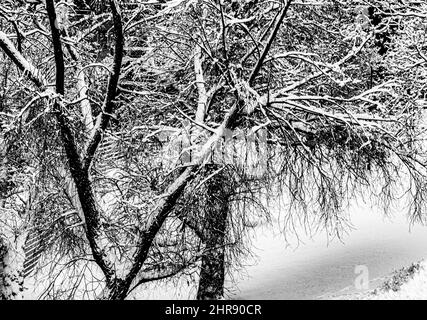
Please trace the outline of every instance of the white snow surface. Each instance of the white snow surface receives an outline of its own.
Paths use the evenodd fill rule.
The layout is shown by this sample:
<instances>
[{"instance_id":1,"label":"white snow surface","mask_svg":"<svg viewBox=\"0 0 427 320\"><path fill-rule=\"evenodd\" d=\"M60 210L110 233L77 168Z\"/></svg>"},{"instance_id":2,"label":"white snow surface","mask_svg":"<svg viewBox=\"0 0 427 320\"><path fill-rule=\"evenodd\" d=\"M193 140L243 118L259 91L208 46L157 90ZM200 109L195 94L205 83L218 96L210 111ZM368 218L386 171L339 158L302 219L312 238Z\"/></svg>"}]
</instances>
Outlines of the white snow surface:
<instances>
[{"instance_id":1,"label":"white snow surface","mask_svg":"<svg viewBox=\"0 0 427 320\"><path fill-rule=\"evenodd\" d=\"M365 206L355 206L349 208L354 229L342 237L342 242L335 240L328 243L325 234L318 234L312 238L305 236L300 244L294 239L290 241L290 246L286 247L283 236L279 235L277 230L275 235L268 229L259 232L256 241L256 252L259 257L257 263L247 268L247 276L241 278L237 285L237 290L232 298L241 299L344 299L348 296L363 295L373 290L384 282L394 271L427 258L427 227L419 225L410 226L407 218L403 212L398 210L391 217L385 217L378 210ZM355 281L358 275L355 271L356 266L366 266L369 273L369 288L364 290L356 288ZM406 285L418 291L417 295L425 297L427 285L421 290L427 277L421 282ZM402 295L406 292L402 287Z\"/></svg>"},{"instance_id":2,"label":"white snow surface","mask_svg":"<svg viewBox=\"0 0 427 320\"><path fill-rule=\"evenodd\" d=\"M414 274L412 279L402 285L398 291L394 291L390 290L376 294L370 294L364 298L373 300L377 299L384 300L427 300L427 261L425 260L420 263L420 269Z\"/></svg>"},{"instance_id":3,"label":"white snow surface","mask_svg":"<svg viewBox=\"0 0 427 320\"><path fill-rule=\"evenodd\" d=\"M391 217L385 217L379 210L355 203L349 210L353 228L339 240L335 239L329 243L324 232L311 237L306 235L300 230L300 241L289 235L287 246L281 231L279 222L270 226L258 227L255 233L254 244L257 259L247 258L245 270L233 273L234 282L227 280L227 299L349 299L427 299L427 266L425 261L419 273L398 292L389 292L374 296L370 292L383 283L394 271L427 258L427 227L419 225L410 226L404 211L397 210ZM194 299L197 289L192 282L184 277L171 283L153 283L135 290L127 299ZM366 266L369 271L369 287L366 291L355 288L355 268L360 265ZM37 291L28 281L29 288L24 299L37 299Z\"/></svg>"}]
</instances>

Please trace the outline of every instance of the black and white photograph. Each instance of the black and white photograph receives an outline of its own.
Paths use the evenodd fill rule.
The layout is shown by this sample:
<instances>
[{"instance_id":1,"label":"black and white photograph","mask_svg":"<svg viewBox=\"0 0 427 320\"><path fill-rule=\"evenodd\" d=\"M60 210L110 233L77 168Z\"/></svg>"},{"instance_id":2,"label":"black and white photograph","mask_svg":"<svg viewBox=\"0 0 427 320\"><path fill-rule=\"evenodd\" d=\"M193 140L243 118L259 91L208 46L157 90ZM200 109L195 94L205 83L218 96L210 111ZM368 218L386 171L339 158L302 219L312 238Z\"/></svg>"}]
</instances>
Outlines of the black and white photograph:
<instances>
[{"instance_id":1,"label":"black and white photograph","mask_svg":"<svg viewBox=\"0 0 427 320\"><path fill-rule=\"evenodd\" d=\"M176 316L187 319L210 315L245 315L250 319L267 312L263 301L325 300L427 300L427 0L0 0L0 300L40 301L111 300L168 301L159 312L165 318Z\"/></svg>"}]
</instances>

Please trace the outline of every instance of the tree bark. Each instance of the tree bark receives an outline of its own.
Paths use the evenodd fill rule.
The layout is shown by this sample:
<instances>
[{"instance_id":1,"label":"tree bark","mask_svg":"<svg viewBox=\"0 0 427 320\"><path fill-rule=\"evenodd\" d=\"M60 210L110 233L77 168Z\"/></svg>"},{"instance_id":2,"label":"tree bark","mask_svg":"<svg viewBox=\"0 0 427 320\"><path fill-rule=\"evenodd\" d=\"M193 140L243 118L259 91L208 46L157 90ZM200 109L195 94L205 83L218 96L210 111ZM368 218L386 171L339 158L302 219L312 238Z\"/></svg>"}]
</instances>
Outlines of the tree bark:
<instances>
[{"instance_id":1,"label":"tree bark","mask_svg":"<svg viewBox=\"0 0 427 320\"><path fill-rule=\"evenodd\" d=\"M6 245L4 243L2 238L0 236L0 300L3 300L8 299L9 294L8 296L6 281L6 270L5 272L6 266L6 261L8 253L8 249Z\"/></svg>"},{"instance_id":2,"label":"tree bark","mask_svg":"<svg viewBox=\"0 0 427 320\"><path fill-rule=\"evenodd\" d=\"M22 295L23 287L23 279L21 269L15 266L22 261L17 261L16 256L13 252L14 248L9 247L0 235L0 300L10 300L19 298L20 295Z\"/></svg>"},{"instance_id":3,"label":"tree bark","mask_svg":"<svg viewBox=\"0 0 427 320\"><path fill-rule=\"evenodd\" d=\"M205 210L205 253L202 260L197 298L199 300L217 300L223 298L224 292L225 270L225 253L227 225L227 218L229 211L229 191L224 183L227 175L222 172L208 181L207 191L209 195Z\"/></svg>"}]
</instances>

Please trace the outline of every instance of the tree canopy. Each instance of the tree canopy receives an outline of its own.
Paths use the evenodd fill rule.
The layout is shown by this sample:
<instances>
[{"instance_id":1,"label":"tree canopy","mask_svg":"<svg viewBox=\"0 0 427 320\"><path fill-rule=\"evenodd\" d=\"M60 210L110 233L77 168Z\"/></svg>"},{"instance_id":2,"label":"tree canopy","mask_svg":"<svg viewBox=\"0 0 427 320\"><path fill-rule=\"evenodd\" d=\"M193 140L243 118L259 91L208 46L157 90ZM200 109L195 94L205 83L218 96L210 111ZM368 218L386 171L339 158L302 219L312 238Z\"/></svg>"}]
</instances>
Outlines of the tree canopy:
<instances>
[{"instance_id":1,"label":"tree canopy","mask_svg":"<svg viewBox=\"0 0 427 320\"><path fill-rule=\"evenodd\" d=\"M427 59L425 36L427 5L418 1L250 0L98 1L4 1L0 5L0 80L3 84L0 94L0 228L6 255L18 254L10 277L20 279L40 269L48 270L50 284L43 294L43 298L92 298L123 299L142 284L185 274L200 280L198 298L217 298L223 296L224 273L251 250L249 232L260 220L268 220L273 209L268 201L283 196L288 204L284 220L290 229L294 220L327 228L331 235L339 235L345 221L345 203L356 196L372 196L386 209L393 200L406 196L410 216L417 221L425 221L426 174L425 143L425 79Z\"/></svg>"}]
</instances>

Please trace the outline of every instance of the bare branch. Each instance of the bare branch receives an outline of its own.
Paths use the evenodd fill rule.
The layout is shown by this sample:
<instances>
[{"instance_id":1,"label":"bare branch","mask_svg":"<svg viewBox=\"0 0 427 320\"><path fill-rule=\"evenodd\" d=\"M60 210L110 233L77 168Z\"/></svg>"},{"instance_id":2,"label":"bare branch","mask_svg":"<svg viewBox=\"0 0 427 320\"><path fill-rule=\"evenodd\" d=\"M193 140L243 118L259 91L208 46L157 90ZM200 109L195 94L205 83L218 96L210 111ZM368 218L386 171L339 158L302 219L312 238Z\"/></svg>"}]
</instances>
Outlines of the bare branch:
<instances>
[{"instance_id":1,"label":"bare branch","mask_svg":"<svg viewBox=\"0 0 427 320\"><path fill-rule=\"evenodd\" d=\"M118 81L120 76L122 62L124 51L124 37L121 13L118 4L116 0L110 0L110 4L113 15L115 38L115 50L113 72L110 76L108 84L108 87L101 114L99 115L95 126L93 135L87 146L84 158L84 168L88 170L92 162L95 153L102 138L103 133L108 126L111 116L115 108L115 100L117 92Z\"/></svg>"},{"instance_id":2,"label":"bare branch","mask_svg":"<svg viewBox=\"0 0 427 320\"><path fill-rule=\"evenodd\" d=\"M38 87L43 87L47 85L46 79L41 75L40 71L36 68L28 61L23 56L16 48L12 42L9 39L6 34L0 31L0 47L7 55L26 76Z\"/></svg>"},{"instance_id":3,"label":"bare branch","mask_svg":"<svg viewBox=\"0 0 427 320\"><path fill-rule=\"evenodd\" d=\"M198 91L198 105L196 115L196 122L202 123L205 117L207 105L207 96L204 77L203 73L202 62L202 51L200 46L196 45L194 57L194 69L196 77L196 84Z\"/></svg>"},{"instance_id":4,"label":"bare branch","mask_svg":"<svg viewBox=\"0 0 427 320\"><path fill-rule=\"evenodd\" d=\"M274 41L282 23L284 19L291 4L292 0L287 0L287 2L285 6L284 6L280 15L264 48L264 49L255 66L249 78L248 82L250 86L252 86L254 81L262 67L265 59L270 50L271 47Z\"/></svg>"}]
</instances>

